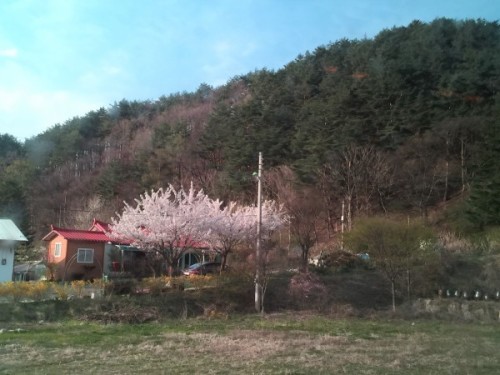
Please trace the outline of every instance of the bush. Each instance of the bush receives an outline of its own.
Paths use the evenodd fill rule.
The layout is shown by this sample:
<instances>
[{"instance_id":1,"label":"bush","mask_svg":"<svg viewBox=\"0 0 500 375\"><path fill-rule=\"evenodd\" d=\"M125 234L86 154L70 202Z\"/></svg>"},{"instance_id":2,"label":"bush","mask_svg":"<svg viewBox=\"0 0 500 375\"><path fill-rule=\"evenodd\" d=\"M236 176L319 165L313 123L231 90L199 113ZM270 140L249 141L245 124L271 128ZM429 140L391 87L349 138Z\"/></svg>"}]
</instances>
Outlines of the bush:
<instances>
[{"instance_id":1,"label":"bush","mask_svg":"<svg viewBox=\"0 0 500 375\"><path fill-rule=\"evenodd\" d=\"M220 275L190 275L181 279L183 282L186 288L193 288L198 289L203 288L212 287L216 286L219 276Z\"/></svg>"},{"instance_id":2,"label":"bush","mask_svg":"<svg viewBox=\"0 0 500 375\"><path fill-rule=\"evenodd\" d=\"M57 299L62 300L66 300L71 295L72 291L71 287L69 285L65 284L60 284L53 282L51 286L52 291L55 295Z\"/></svg>"},{"instance_id":3,"label":"bush","mask_svg":"<svg viewBox=\"0 0 500 375\"><path fill-rule=\"evenodd\" d=\"M153 277L142 279L138 286L137 293L142 294L160 295L163 292L170 286L170 278L165 276L160 277Z\"/></svg>"},{"instance_id":4,"label":"bush","mask_svg":"<svg viewBox=\"0 0 500 375\"><path fill-rule=\"evenodd\" d=\"M137 280L127 273L114 273L111 275L110 273L108 280L109 280L105 285L104 290L106 295L115 294L121 295L126 294L132 294L136 292Z\"/></svg>"},{"instance_id":5,"label":"bush","mask_svg":"<svg viewBox=\"0 0 500 375\"><path fill-rule=\"evenodd\" d=\"M478 290L494 292L499 288L500 282L500 255L494 255L483 256L464 254L451 254L447 253L443 260L443 269L441 279L442 280L441 287L444 291L445 289L465 291L469 293Z\"/></svg>"},{"instance_id":6,"label":"bush","mask_svg":"<svg viewBox=\"0 0 500 375\"><path fill-rule=\"evenodd\" d=\"M83 292L87 283L83 280L73 280L75 281L71 281L71 287L76 295L77 296L80 298L83 296Z\"/></svg>"},{"instance_id":7,"label":"bush","mask_svg":"<svg viewBox=\"0 0 500 375\"><path fill-rule=\"evenodd\" d=\"M49 294L50 288L50 284L45 281L31 281L29 282L7 282L0 284L0 296L12 298L15 302L23 299L30 299L38 301L47 298Z\"/></svg>"},{"instance_id":8,"label":"bush","mask_svg":"<svg viewBox=\"0 0 500 375\"><path fill-rule=\"evenodd\" d=\"M317 306L324 305L328 302L328 291L325 285L320 278L312 273L299 273L291 278L290 280L288 292L291 297L293 303L300 308L313 308Z\"/></svg>"},{"instance_id":9,"label":"bush","mask_svg":"<svg viewBox=\"0 0 500 375\"><path fill-rule=\"evenodd\" d=\"M337 272L344 272L352 270L358 268L369 268L369 261L364 260L359 256L348 251L338 249L330 252L323 253L319 258L317 267L314 269L320 272L326 272L330 271Z\"/></svg>"},{"instance_id":10,"label":"bush","mask_svg":"<svg viewBox=\"0 0 500 375\"><path fill-rule=\"evenodd\" d=\"M173 290L184 290L185 286L185 278L181 277L159 276L161 277L153 277L142 279L138 284L136 291L138 294L142 294L159 295L165 292Z\"/></svg>"}]
</instances>

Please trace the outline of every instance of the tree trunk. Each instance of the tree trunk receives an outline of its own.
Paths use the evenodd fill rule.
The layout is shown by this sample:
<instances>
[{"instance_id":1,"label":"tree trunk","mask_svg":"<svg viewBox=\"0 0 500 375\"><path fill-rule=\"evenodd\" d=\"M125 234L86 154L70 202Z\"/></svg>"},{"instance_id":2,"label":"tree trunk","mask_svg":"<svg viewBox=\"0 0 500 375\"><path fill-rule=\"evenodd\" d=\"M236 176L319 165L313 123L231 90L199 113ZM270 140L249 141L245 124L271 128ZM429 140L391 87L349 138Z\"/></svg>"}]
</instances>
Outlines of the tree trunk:
<instances>
[{"instance_id":1,"label":"tree trunk","mask_svg":"<svg viewBox=\"0 0 500 375\"><path fill-rule=\"evenodd\" d=\"M260 302L261 304L261 308L260 312L263 316L265 314L264 305L264 301L267 288L268 278L264 271L264 274L261 280L261 298Z\"/></svg>"},{"instance_id":2,"label":"tree trunk","mask_svg":"<svg viewBox=\"0 0 500 375\"><path fill-rule=\"evenodd\" d=\"M396 311L395 294L395 280L391 280L391 284L392 300L392 309L394 313Z\"/></svg>"},{"instance_id":3,"label":"tree trunk","mask_svg":"<svg viewBox=\"0 0 500 375\"><path fill-rule=\"evenodd\" d=\"M445 163L445 176L444 189L443 202L446 202L448 198L448 194L449 176L449 163L448 159Z\"/></svg>"},{"instance_id":4,"label":"tree trunk","mask_svg":"<svg viewBox=\"0 0 500 375\"><path fill-rule=\"evenodd\" d=\"M305 273L309 272L308 271L308 260L309 248L306 248L302 247L301 266L301 271Z\"/></svg>"},{"instance_id":5,"label":"tree trunk","mask_svg":"<svg viewBox=\"0 0 500 375\"><path fill-rule=\"evenodd\" d=\"M347 200L347 231L351 231L352 227L352 195L348 195Z\"/></svg>"},{"instance_id":6,"label":"tree trunk","mask_svg":"<svg viewBox=\"0 0 500 375\"><path fill-rule=\"evenodd\" d=\"M223 274L222 273L225 268L227 260L227 257L229 252L223 252L221 256L221 266L219 272L219 274Z\"/></svg>"},{"instance_id":7,"label":"tree trunk","mask_svg":"<svg viewBox=\"0 0 500 375\"><path fill-rule=\"evenodd\" d=\"M411 278L410 269L407 269L407 296L409 301L411 301Z\"/></svg>"},{"instance_id":8,"label":"tree trunk","mask_svg":"<svg viewBox=\"0 0 500 375\"><path fill-rule=\"evenodd\" d=\"M449 176L449 139L450 138L446 137L446 150L445 169L445 176L443 202L446 202L448 198L448 194Z\"/></svg>"},{"instance_id":9,"label":"tree trunk","mask_svg":"<svg viewBox=\"0 0 500 375\"><path fill-rule=\"evenodd\" d=\"M169 277L173 277L174 271L174 269L172 265L170 263L168 266L168 273Z\"/></svg>"},{"instance_id":10,"label":"tree trunk","mask_svg":"<svg viewBox=\"0 0 500 375\"><path fill-rule=\"evenodd\" d=\"M461 176L462 190L462 194L464 193L466 188L466 184L465 180L466 178L465 159L465 141L462 137L461 142L460 158L461 160Z\"/></svg>"}]
</instances>

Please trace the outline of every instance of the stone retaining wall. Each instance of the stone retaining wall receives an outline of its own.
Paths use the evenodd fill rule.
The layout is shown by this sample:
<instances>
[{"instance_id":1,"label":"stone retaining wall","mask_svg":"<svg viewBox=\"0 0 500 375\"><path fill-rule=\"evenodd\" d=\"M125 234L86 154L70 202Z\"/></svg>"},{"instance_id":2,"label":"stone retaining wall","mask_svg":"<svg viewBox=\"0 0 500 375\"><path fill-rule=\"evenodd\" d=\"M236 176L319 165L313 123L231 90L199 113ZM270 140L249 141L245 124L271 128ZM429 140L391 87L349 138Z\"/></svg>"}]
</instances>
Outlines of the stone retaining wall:
<instances>
[{"instance_id":1,"label":"stone retaining wall","mask_svg":"<svg viewBox=\"0 0 500 375\"><path fill-rule=\"evenodd\" d=\"M431 315L442 318L455 318L468 321L500 322L500 302L494 301L473 301L454 299L448 299L438 298L436 299L419 299L414 302L412 306L413 311L418 315L423 314Z\"/></svg>"}]
</instances>

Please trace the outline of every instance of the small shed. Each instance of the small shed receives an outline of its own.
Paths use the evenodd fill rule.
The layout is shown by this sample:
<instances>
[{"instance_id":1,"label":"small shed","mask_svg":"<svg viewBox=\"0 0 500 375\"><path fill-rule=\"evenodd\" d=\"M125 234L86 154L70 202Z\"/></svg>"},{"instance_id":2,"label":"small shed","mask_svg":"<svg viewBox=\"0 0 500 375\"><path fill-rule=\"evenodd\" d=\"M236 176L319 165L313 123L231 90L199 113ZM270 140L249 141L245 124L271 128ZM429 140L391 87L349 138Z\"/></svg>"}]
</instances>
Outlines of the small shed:
<instances>
[{"instance_id":1,"label":"small shed","mask_svg":"<svg viewBox=\"0 0 500 375\"><path fill-rule=\"evenodd\" d=\"M127 243L120 243L113 240L105 233L109 231L109 224L95 219L90 229L86 230L63 228L51 226L51 230L42 240L47 242L47 256L49 272L49 278L59 281L84 280L98 279L114 271L120 272L130 272L135 275L140 273L142 263L141 261L145 256L144 252L132 247Z\"/></svg>"},{"instance_id":2,"label":"small shed","mask_svg":"<svg viewBox=\"0 0 500 375\"><path fill-rule=\"evenodd\" d=\"M27 242L26 238L12 220L3 218L0 218L0 282L12 281L13 274L15 250L19 242Z\"/></svg>"},{"instance_id":3,"label":"small shed","mask_svg":"<svg viewBox=\"0 0 500 375\"><path fill-rule=\"evenodd\" d=\"M48 277L58 281L83 280L97 279L101 278L105 270L103 269L104 257L107 247L111 245L110 240L104 232L62 228L51 226L51 230L42 240L47 242L47 255L48 265L51 275Z\"/></svg>"},{"instance_id":4,"label":"small shed","mask_svg":"<svg viewBox=\"0 0 500 375\"><path fill-rule=\"evenodd\" d=\"M42 261L34 261L32 262L22 263L14 266L13 273L13 281L27 281L46 280L47 268Z\"/></svg>"}]
</instances>

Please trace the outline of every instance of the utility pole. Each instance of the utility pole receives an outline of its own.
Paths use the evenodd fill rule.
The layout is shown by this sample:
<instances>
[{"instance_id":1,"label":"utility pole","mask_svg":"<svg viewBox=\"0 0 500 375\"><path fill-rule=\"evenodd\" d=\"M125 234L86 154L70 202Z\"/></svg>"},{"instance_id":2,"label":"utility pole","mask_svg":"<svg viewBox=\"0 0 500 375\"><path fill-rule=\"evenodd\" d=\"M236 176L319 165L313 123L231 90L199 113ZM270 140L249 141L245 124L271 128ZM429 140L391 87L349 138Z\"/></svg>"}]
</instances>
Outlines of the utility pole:
<instances>
[{"instance_id":1,"label":"utility pole","mask_svg":"<svg viewBox=\"0 0 500 375\"><path fill-rule=\"evenodd\" d=\"M262 152L259 152L258 171L257 175L258 183L257 206L257 230L256 253L256 263L255 286L255 308L257 312L262 312L262 292L261 273L262 269L261 258L261 237L262 215L262 185L261 180L263 163L262 158Z\"/></svg>"}]
</instances>

